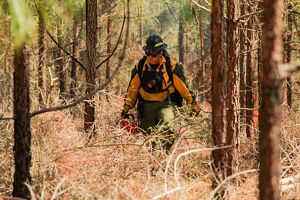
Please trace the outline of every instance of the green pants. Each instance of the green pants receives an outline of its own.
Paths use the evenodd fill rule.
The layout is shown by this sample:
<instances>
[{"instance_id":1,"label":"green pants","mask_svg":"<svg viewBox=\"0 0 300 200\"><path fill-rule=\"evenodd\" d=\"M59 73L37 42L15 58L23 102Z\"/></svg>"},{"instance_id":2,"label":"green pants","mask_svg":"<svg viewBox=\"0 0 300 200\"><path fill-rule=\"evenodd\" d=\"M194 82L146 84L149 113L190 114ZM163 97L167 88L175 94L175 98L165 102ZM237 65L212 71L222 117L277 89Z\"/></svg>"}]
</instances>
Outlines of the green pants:
<instances>
[{"instance_id":1,"label":"green pants","mask_svg":"<svg viewBox=\"0 0 300 200\"><path fill-rule=\"evenodd\" d=\"M165 102L144 102L140 105L139 106L139 116L140 128L144 129L146 135L150 134L150 130L157 125L161 125L163 130L164 138L162 138L160 142L165 150L169 151L175 140L174 132L171 126L172 122L175 118L175 108L173 104L170 105L167 101L163 101Z\"/></svg>"}]
</instances>

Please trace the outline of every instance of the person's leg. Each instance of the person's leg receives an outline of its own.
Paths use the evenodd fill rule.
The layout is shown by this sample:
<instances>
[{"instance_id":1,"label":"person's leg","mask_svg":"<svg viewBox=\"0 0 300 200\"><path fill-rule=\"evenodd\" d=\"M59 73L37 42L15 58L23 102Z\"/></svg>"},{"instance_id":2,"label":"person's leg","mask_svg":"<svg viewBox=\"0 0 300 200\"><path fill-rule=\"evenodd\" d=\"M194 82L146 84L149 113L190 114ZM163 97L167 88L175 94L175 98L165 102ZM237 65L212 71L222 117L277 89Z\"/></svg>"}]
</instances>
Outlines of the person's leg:
<instances>
[{"instance_id":1,"label":"person's leg","mask_svg":"<svg viewBox=\"0 0 300 200\"><path fill-rule=\"evenodd\" d=\"M144 130L145 133L149 132L151 128L158 124L157 113L159 109L159 104L158 106L156 102L143 102L139 111L139 118L140 128Z\"/></svg>"},{"instance_id":2,"label":"person's leg","mask_svg":"<svg viewBox=\"0 0 300 200\"><path fill-rule=\"evenodd\" d=\"M167 104L160 107L157 117L160 123L163 127L164 134L164 138L161 141L163 147L166 151L166 153L169 153L170 150L175 141L176 137L173 130L172 123L176 117L175 112L175 108L173 105Z\"/></svg>"}]
</instances>

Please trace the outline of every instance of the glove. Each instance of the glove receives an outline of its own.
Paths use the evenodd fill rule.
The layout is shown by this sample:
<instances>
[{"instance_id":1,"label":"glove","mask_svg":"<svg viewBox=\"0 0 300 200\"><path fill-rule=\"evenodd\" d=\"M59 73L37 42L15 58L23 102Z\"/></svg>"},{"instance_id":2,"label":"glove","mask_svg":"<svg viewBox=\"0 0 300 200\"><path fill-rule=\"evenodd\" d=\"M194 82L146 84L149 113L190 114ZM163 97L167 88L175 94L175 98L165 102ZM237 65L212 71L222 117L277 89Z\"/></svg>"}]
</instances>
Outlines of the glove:
<instances>
[{"instance_id":1,"label":"glove","mask_svg":"<svg viewBox=\"0 0 300 200\"><path fill-rule=\"evenodd\" d=\"M129 106L128 105L124 105L124 107L121 113L121 117L123 118L127 118L128 116Z\"/></svg>"},{"instance_id":2,"label":"glove","mask_svg":"<svg viewBox=\"0 0 300 200\"><path fill-rule=\"evenodd\" d=\"M192 111L197 115L195 116L198 116L200 112L200 105L195 101L194 100L191 104Z\"/></svg>"}]
</instances>

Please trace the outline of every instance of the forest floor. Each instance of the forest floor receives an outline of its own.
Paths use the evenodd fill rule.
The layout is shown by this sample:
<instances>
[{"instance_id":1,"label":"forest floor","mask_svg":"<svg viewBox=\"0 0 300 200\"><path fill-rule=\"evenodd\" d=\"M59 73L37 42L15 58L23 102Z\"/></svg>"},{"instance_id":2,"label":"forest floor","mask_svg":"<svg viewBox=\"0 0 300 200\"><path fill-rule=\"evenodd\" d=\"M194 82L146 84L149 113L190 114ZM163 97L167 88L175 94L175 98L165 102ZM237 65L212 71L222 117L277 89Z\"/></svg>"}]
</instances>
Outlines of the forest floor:
<instances>
[{"instance_id":1,"label":"forest floor","mask_svg":"<svg viewBox=\"0 0 300 200\"><path fill-rule=\"evenodd\" d=\"M160 151L150 153L147 145L154 137L146 137L140 133L133 135L121 129L117 123L119 119L121 105L119 101L111 99L109 103L104 100L96 102L97 111L96 136L89 140L89 136L82 129L82 118L79 113L74 117L65 111L43 114L32 119L32 183L31 188L35 199L171 199L187 199L192 200L209 199L212 194L211 183L212 178L211 165L211 134L210 113L202 111L198 117L189 116L188 107L183 107L178 113L178 119L173 125L179 136L172 149L172 153L167 155ZM240 143L239 160L241 175L237 177L238 183L229 182L225 184L230 199L249 200L257 199L258 172L248 171L258 169L258 131L254 129L254 135L252 139L245 138L245 134L240 134ZM297 109L291 110L284 108L283 129L281 137L282 153L282 178L293 176L300 173L300 139L299 132L300 110L298 105ZM11 196L13 175L13 157L12 153L13 139L12 133L13 129L12 123L1 122L0 161L1 176L0 181L0 197ZM296 187L282 193L282 199L300 199L300 188Z\"/></svg>"}]
</instances>

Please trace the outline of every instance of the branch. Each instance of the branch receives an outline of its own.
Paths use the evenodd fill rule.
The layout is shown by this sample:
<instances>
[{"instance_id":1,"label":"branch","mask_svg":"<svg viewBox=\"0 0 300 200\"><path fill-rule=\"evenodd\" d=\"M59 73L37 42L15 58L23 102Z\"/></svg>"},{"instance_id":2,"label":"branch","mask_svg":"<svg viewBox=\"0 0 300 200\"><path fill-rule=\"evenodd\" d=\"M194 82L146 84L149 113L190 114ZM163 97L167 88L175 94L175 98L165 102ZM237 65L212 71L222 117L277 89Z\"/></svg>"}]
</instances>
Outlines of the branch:
<instances>
[{"instance_id":1,"label":"branch","mask_svg":"<svg viewBox=\"0 0 300 200\"><path fill-rule=\"evenodd\" d=\"M0 117L0 121L11 120L15 119L12 117L2 117L1 119Z\"/></svg>"},{"instance_id":2,"label":"branch","mask_svg":"<svg viewBox=\"0 0 300 200\"><path fill-rule=\"evenodd\" d=\"M212 200L214 199L215 195L218 191L225 183L234 178L240 175L245 174L258 172L258 170L256 169L250 169L252 170L247 170L236 173L226 178L212 191L209 199Z\"/></svg>"},{"instance_id":3,"label":"branch","mask_svg":"<svg viewBox=\"0 0 300 200\"><path fill-rule=\"evenodd\" d=\"M300 15L300 13L298 11L294 10L292 10L291 13L295 14Z\"/></svg>"},{"instance_id":4,"label":"branch","mask_svg":"<svg viewBox=\"0 0 300 200\"><path fill-rule=\"evenodd\" d=\"M211 10L201 5L197 2L193 0L190 0L190 2L194 3L196 6L210 13L211 13Z\"/></svg>"},{"instance_id":5,"label":"branch","mask_svg":"<svg viewBox=\"0 0 300 200\"><path fill-rule=\"evenodd\" d=\"M298 27L298 23L297 23L295 18L293 15L293 19L294 27L295 27L297 32L298 38L300 38L300 33Z\"/></svg>"},{"instance_id":6,"label":"branch","mask_svg":"<svg viewBox=\"0 0 300 200\"><path fill-rule=\"evenodd\" d=\"M128 6L127 15L127 23L126 34L125 38L124 45L121 56L119 58L119 62L116 69L115 70L108 80L104 83L97 87L94 91L90 93L85 96L78 99L72 103L67 105L57 107L42 109L44 110L35 111L30 114L30 117L33 117L39 114L61 110L73 107L82 102L88 99L93 96L98 92L106 87L113 79L119 71L125 58L127 45L128 41L129 33L129 8ZM128 1L130 0L126 0Z\"/></svg>"},{"instance_id":7,"label":"branch","mask_svg":"<svg viewBox=\"0 0 300 200\"><path fill-rule=\"evenodd\" d=\"M46 31L48 35L55 44L65 53L69 56L77 63L78 63L81 68L86 71L86 67L76 58L72 55L64 48L57 42L48 30L47 28Z\"/></svg>"},{"instance_id":8,"label":"branch","mask_svg":"<svg viewBox=\"0 0 300 200\"><path fill-rule=\"evenodd\" d=\"M115 47L110 55L104 60L99 64L96 66L96 70L103 64L111 58L114 54L120 42L123 31L124 26L126 17L126 14L124 13L123 21L121 29L118 40L115 46Z\"/></svg>"},{"instance_id":9,"label":"branch","mask_svg":"<svg viewBox=\"0 0 300 200\"><path fill-rule=\"evenodd\" d=\"M263 13L264 10L259 10L261 11L258 11L250 13L245 14L239 17L236 21L237 22L238 22L245 18L250 17L254 15L255 15Z\"/></svg>"},{"instance_id":10,"label":"branch","mask_svg":"<svg viewBox=\"0 0 300 200\"><path fill-rule=\"evenodd\" d=\"M169 11L177 23L179 23L179 22L176 16L172 10L169 6L169 3L165 0L164 1Z\"/></svg>"}]
</instances>

